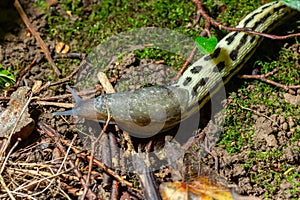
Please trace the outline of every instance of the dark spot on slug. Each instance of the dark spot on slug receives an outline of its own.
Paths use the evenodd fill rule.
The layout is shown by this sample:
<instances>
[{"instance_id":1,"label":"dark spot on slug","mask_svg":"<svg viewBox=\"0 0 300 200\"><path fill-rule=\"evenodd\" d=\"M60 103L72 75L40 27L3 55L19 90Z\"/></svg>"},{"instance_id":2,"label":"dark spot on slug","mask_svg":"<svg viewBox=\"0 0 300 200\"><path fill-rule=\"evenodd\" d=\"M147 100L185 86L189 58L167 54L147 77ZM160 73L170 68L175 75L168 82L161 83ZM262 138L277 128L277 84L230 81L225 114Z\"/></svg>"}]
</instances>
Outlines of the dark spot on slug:
<instances>
[{"instance_id":1,"label":"dark spot on slug","mask_svg":"<svg viewBox=\"0 0 300 200\"><path fill-rule=\"evenodd\" d=\"M268 13L263 17L259 20L255 22L255 23L252 28L254 30L261 24L265 21L270 17L273 16L273 13L270 12ZM280 6L276 8L275 7L273 11L274 13L280 11L281 9L286 7L287 6L283 5L281 6ZM277 21L276 21L272 23L277 23ZM263 10L267 8L268 7L264 8L263 9Z\"/></svg>"},{"instance_id":2,"label":"dark spot on slug","mask_svg":"<svg viewBox=\"0 0 300 200\"><path fill-rule=\"evenodd\" d=\"M191 77L186 77L183 83L183 86L187 86L190 82L192 79Z\"/></svg>"},{"instance_id":3,"label":"dark spot on slug","mask_svg":"<svg viewBox=\"0 0 300 200\"><path fill-rule=\"evenodd\" d=\"M218 57L221 51L221 49L219 46L218 49L217 47L211 55L212 60L213 59Z\"/></svg>"},{"instance_id":4,"label":"dark spot on slug","mask_svg":"<svg viewBox=\"0 0 300 200\"><path fill-rule=\"evenodd\" d=\"M236 60L238 51L236 49L234 50L230 53L230 56L231 60L235 61Z\"/></svg>"},{"instance_id":5,"label":"dark spot on slug","mask_svg":"<svg viewBox=\"0 0 300 200\"><path fill-rule=\"evenodd\" d=\"M239 32L234 32L234 33L228 36L225 40L226 42L227 40L227 45L230 45L234 40L236 36Z\"/></svg>"},{"instance_id":6,"label":"dark spot on slug","mask_svg":"<svg viewBox=\"0 0 300 200\"><path fill-rule=\"evenodd\" d=\"M221 61L223 62L219 62L213 69L213 72L219 72L225 68L225 61Z\"/></svg>"},{"instance_id":7,"label":"dark spot on slug","mask_svg":"<svg viewBox=\"0 0 300 200\"><path fill-rule=\"evenodd\" d=\"M273 6L273 4L277 3L275 2L272 4L266 4L262 6L261 5L261 10L264 10L269 7Z\"/></svg>"},{"instance_id":8,"label":"dark spot on slug","mask_svg":"<svg viewBox=\"0 0 300 200\"><path fill-rule=\"evenodd\" d=\"M250 44L251 43L253 43L256 39L257 36L251 36Z\"/></svg>"},{"instance_id":9,"label":"dark spot on slug","mask_svg":"<svg viewBox=\"0 0 300 200\"><path fill-rule=\"evenodd\" d=\"M191 73L196 74L200 72L203 67L201 65L197 65L193 67L190 71Z\"/></svg>"},{"instance_id":10,"label":"dark spot on slug","mask_svg":"<svg viewBox=\"0 0 300 200\"><path fill-rule=\"evenodd\" d=\"M192 95L195 96L197 93L198 88L204 86L208 80L210 78L206 77L205 78L201 78L199 82L194 86L192 91L193 91Z\"/></svg>"},{"instance_id":11,"label":"dark spot on slug","mask_svg":"<svg viewBox=\"0 0 300 200\"><path fill-rule=\"evenodd\" d=\"M137 125L143 127L149 125L151 122L151 118L148 113L143 112L143 111L136 107L130 106L130 110L129 114L133 122Z\"/></svg>"},{"instance_id":12,"label":"dark spot on slug","mask_svg":"<svg viewBox=\"0 0 300 200\"><path fill-rule=\"evenodd\" d=\"M247 38L251 36L248 35L247 34L243 35L243 36L239 42L239 43L235 49L230 53L230 57L234 62L237 58L239 50L243 47L242 46L247 42Z\"/></svg>"},{"instance_id":13,"label":"dark spot on slug","mask_svg":"<svg viewBox=\"0 0 300 200\"><path fill-rule=\"evenodd\" d=\"M251 15L248 19L244 21L243 27L247 27L248 23L252 21L253 19L254 21L255 16L263 12L263 10L258 11L260 12L253 13L253 15Z\"/></svg>"},{"instance_id":14,"label":"dark spot on slug","mask_svg":"<svg viewBox=\"0 0 300 200\"><path fill-rule=\"evenodd\" d=\"M243 35L243 37L241 39L239 44L237 48L240 48L246 43L248 35L247 34Z\"/></svg>"},{"instance_id":15,"label":"dark spot on slug","mask_svg":"<svg viewBox=\"0 0 300 200\"><path fill-rule=\"evenodd\" d=\"M252 28L254 30L264 21L265 21L273 14L269 13L267 14L258 21L255 22Z\"/></svg>"},{"instance_id":16,"label":"dark spot on slug","mask_svg":"<svg viewBox=\"0 0 300 200\"><path fill-rule=\"evenodd\" d=\"M218 57L221 51L221 48L219 47L217 47L212 54L205 56L204 59L206 61L213 59Z\"/></svg>"},{"instance_id":17,"label":"dark spot on slug","mask_svg":"<svg viewBox=\"0 0 300 200\"><path fill-rule=\"evenodd\" d=\"M144 118L139 117L140 118L132 118L134 123L139 126L144 127L150 124L151 122L151 118L149 117L145 117L147 118L143 117Z\"/></svg>"},{"instance_id":18,"label":"dark spot on slug","mask_svg":"<svg viewBox=\"0 0 300 200\"><path fill-rule=\"evenodd\" d=\"M267 4L265 5L260 8L262 9L257 12L252 14L249 18L244 21L243 27L247 27L249 22L252 22L250 21L254 20L255 16L263 12L265 12L263 11L271 6L273 5L271 4ZM257 27L255 26L253 27L251 28L254 29ZM260 24L261 22L263 20L260 20Z\"/></svg>"}]
</instances>

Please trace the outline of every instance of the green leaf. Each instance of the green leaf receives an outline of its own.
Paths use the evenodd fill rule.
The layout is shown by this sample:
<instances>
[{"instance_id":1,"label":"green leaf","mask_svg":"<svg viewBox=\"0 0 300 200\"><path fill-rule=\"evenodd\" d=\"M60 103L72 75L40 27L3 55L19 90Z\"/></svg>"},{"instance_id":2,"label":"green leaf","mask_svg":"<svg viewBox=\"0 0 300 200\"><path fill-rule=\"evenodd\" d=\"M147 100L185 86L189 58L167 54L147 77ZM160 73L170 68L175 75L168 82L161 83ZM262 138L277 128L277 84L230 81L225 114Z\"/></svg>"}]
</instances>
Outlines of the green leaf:
<instances>
[{"instance_id":1,"label":"green leaf","mask_svg":"<svg viewBox=\"0 0 300 200\"><path fill-rule=\"evenodd\" d=\"M288 6L297 10L300 11L300 1L298 0L281 0L282 2Z\"/></svg>"},{"instance_id":2,"label":"green leaf","mask_svg":"<svg viewBox=\"0 0 300 200\"><path fill-rule=\"evenodd\" d=\"M5 88L9 86L14 84L15 82L15 77L10 73L6 70L4 68L0 63L0 88Z\"/></svg>"},{"instance_id":3,"label":"green leaf","mask_svg":"<svg viewBox=\"0 0 300 200\"><path fill-rule=\"evenodd\" d=\"M215 45L216 47L218 41L216 37L204 38L206 37L198 36L195 41L196 43L197 48L201 51L199 52L205 53L203 54L208 54L212 53L215 48Z\"/></svg>"}]
</instances>

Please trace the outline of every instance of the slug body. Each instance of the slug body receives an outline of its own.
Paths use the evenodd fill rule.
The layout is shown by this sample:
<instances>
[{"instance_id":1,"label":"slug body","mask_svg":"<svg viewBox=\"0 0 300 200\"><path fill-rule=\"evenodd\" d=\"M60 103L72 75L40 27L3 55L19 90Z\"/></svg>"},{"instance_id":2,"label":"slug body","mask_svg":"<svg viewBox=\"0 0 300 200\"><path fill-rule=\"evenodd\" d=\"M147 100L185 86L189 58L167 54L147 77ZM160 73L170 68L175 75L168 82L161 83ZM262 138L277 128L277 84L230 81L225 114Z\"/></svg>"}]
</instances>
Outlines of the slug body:
<instances>
[{"instance_id":1,"label":"slug body","mask_svg":"<svg viewBox=\"0 0 300 200\"><path fill-rule=\"evenodd\" d=\"M218 43L213 53L205 56L201 58L189 67L180 78L176 84L170 86L160 87L153 86L130 92L115 93L102 95L94 99L83 101L71 90L76 102L76 106L73 110L53 113L61 115L76 115L90 119L107 120L109 113L113 119L122 129L141 137L149 137L172 128L188 117L199 110L210 98L210 96L217 92L219 87L224 84L241 69L244 63L249 59L260 42L262 37L242 32L231 32ZM259 32L270 31L278 22L286 17L291 15L294 11L280 2L273 2L264 5L246 16L237 26L239 28L247 28Z\"/></svg>"}]
</instances>

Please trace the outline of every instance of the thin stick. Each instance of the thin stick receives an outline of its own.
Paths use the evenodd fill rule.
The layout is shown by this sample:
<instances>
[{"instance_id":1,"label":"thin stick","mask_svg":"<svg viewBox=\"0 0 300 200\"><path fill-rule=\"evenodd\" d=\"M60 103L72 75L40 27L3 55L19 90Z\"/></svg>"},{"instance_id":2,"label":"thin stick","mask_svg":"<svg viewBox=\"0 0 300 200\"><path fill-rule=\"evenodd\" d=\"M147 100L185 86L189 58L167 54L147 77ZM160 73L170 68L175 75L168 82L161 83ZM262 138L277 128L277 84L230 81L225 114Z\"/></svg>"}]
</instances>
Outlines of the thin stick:
<instances>
[{"instance_id":1,"label":"thin stick","mask_svg":"<svg viewBox=\"0 0 300 200\"><path fill-rule=\"evenodd\" d=\"M295 37L300 36L300 33L291 34L283 36L280 36L254 31L252 29L248 28L242 28L228 27L216 21L211 17L207 14L201 1L199 0L192 0L196 5L198 9L201 14L205 19L206 22L208 22L217 27L220 29L223 29L229 31L237 31L250 33L256 35L262 36L267 38L281 40Z\"/></svg>"},{"instance_id":2,"label":"thin stick","mask_svg":"<svg viewBox=\"0 0 300 200\"><path fill-rule=\"evenodd\" d=\"M279 128L280 128L279 124L274 120L266 115L264 114L262 114L256 111L249 108L245 107L238 103L236 104L242 108L242 109L247 110L254 113L255 114L259 116L260 116L264 117L268 119L272 122Z\"/></svg>"},{"instance_id":3,"label":"thin stick","mask_svg":"<svg viewBox=\"0 0 300 200\"><path fill-rule=\"evenodd\" d=\"M8 187L7 187L5 182L1 174L0 175L0 182L2 186L6 191L9 196L12 200L16 200L15 199Z\"/></svg>"},{"instance_id":4,"label":"thin stick","mask_svg":"<svg viewBox=\"0 0 300 200\"><path fill-rule=\"evenodd\" d=\"M21 140L19 137L18 139L10 150L6 156L5 161L4 159L3 163L1 167L0 174L1 175L4 170L6 164L8 160L8 159L12 153L13 151L17 146Z\"/></svg>"},{"instance_id":5,"label":"thin stick","mask_svg":"<svg viewBox=\"0 0 300 200\"><path fill-rule=\"evenodd\" d=\"M54 141L55 141L58 148L64 155L66 155L66 151L65 151L63 146L59 140L60 139L61 141L59 134L53 129L49 126L45 124L42 122L38 122L38 126L39 128L37 131L41 134L45 133ZM86 182L83 177L79 170L78 170L73 162L69 159L68 158L69 165L73 168L74 172L79 179L83 187L85 187L86 183ZM95 198L96 196L95 192L94 194L89 188L88 193L88 198L91 199ZM74 149L74 147L71 148Z\"/></svg>"},{"instance_id":6,"label":"thin stick","mask_svg":"<svg viewBox=\"0 0 300 200\"><path fill-rule=\"evenodd\" d=\"M289 86L273 81L266 78L269 76L274 74L276 74L274 73L278 71L278 69L274 69L273 71L266 73L268 74L256 75L243 75L239 76L239 78L248 79L255 79L265 82L269 84L274 85L287 91L287 90L292 89L299 89L300 87L300 85L297 85Z\"/></svg>"},{"instance_id":7,"label":"thin stick","mask_svg":"<svg viewBox=\"0 0 300 200\"><path fill-rule=\"evenodd\" d=\"M15 0L14 5L23 21L27 27L33 35L39 44L46 57L46 58L50 64L57 76L61 76L61 74L59 70L56 66L47 47L45 43L40 36L38 32L36 32L31 24L29 19L23 9L21 5L18 0Z\"/></svg>"}]
</instances>

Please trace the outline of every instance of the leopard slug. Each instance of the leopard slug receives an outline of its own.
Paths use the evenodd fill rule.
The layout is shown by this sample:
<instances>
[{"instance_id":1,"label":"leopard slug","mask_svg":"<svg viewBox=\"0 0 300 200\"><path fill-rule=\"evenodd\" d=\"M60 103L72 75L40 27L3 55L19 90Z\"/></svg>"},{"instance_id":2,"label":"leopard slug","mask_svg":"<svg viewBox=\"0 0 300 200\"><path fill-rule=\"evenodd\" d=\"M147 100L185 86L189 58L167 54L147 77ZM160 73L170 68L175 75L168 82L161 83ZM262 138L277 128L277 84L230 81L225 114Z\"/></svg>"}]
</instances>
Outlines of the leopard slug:
<instances>
[{"instance_id":1,"label":"leopard slug","mask_svg":"<svg viewBox=\"0 0 300 200\"><path fill-rule=\"evenodd\" d=\"M261 36L236 31L230 33L221 40L217 45L213 53L204 56L190 66L179 79L177 83L169 86L154 86L140 89L133 92L122 92L102 95L93 99L83 101L70 89L76 102L76 106L74 109L62 112L55 112L54 115L77 115L85 118L105 121L110 113L112 120L118 124L122 129L141 137L149 137L172 128L188 117L199 110L219 88L221 84L226 84L230 79L234 75L242 68L244 63L250 58L256 48L262 40ZM240 28L247 28L259 32L269 31L280 21L294 13L294 10L286 6L280 2L271 2L260 7L249 14L235 27Z\"/></svg>"}]
</instances>

